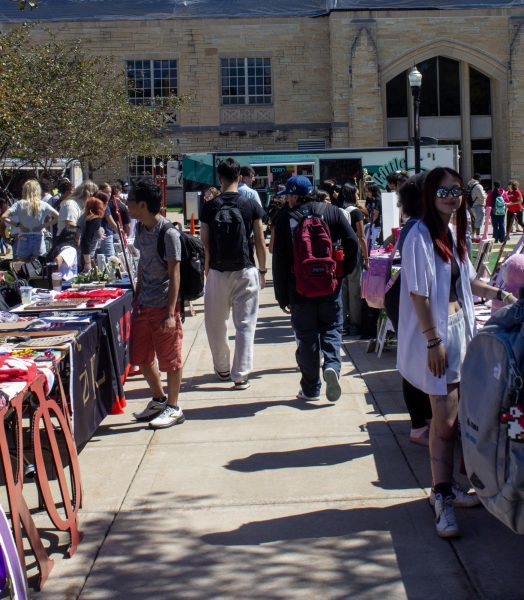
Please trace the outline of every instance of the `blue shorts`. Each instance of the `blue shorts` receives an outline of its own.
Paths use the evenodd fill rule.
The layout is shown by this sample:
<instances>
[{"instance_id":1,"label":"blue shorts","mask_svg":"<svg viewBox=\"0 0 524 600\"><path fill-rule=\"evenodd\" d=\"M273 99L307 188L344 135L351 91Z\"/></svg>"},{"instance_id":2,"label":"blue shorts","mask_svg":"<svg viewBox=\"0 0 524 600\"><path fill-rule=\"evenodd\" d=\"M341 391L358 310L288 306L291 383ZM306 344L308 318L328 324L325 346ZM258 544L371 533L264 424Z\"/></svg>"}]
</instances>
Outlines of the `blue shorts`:
<instances>
[{"instance_id":1,"label":"blue shorts","mask_svg":"<svg viewBox=\"0 0 524 600\"><path fill-rule=\"evenodd\" d=\"M16 258L23 258L38 257L44 255L46 251L43 233L39 232L37 233L30 232L32 233L19 233L16 251Z\"/></svg>"}]
</instances>

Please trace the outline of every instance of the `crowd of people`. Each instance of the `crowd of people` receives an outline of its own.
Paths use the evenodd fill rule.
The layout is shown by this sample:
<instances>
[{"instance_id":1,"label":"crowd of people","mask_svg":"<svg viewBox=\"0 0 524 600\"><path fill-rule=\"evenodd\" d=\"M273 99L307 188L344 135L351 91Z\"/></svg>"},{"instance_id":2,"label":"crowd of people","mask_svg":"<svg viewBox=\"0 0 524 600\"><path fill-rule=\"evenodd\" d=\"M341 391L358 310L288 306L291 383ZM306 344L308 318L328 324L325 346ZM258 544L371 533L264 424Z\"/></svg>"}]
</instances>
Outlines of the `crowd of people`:
<instances>
[{"instance_id":1,"label":"crowd of people","mask_svg":"<svg viewBox=\"0 0 524 600\"><path fill-rule=\"evenodd\" d=\"M75 188L68 179L59 180L54 191L47 180L28 179L22 186L20 199L8 204L7 198L2 198L2 210L0 218L0 248L4 257L11 249L14 260L26 262L37 259L56 262L65 282L70 281L80 272L87 272L96 266L96 255L101 254L107 257L115 256L115 238L120 228L128 236L132 236L132 224L126 204L127 192L119 180L113 184L103 183L99 186L87 179Z\"/></svg>"},{"instance_id":2,"label":"crowd of people","mask_svg":"<svg viewBox=\"0 0 524 600\"><path fill-rule=\"evenodd\" d=\"M455 484L453 468L461 367L468 344L475 334L474 295L514 303L516 297L479 279L471 263L467 237L470 192L459 174L450 168L438 168L410 178L404 173L392 174L388 185L398 193L403 222L398 247L402 258L401 276L386 295L386 310L398 334L398 368L402 378L406 404L412 420L411 441L429 448L433 484L431 494L437 534L443 538L460 535L454 508L479 505L476 494ZM301 375L296 399L307 402L319 400L324 382L327 401L335 402L341 397L341 346L344 333L358 333L360 301L360 274L369 264L369 252L382 237L380 191L373 182L365 182L362 202L356 184L325 181L317 191L307 176L292 176L275 197L270 213L273 286L276 302L290 318L296 342L296 361ZM220 190L209 190L201 214L201 235L206 251L205 323L216 379L232 382L234 391L249 388L260 290L266 286L266 252L263 228L264 211L251 193L241 193L243 176L236 160L227 158L217 168ZM149 421L152 428L169 427L185 420L178 399L181 377L180 346L183 328L179 318L180 238L175 231L170 251L159 261L155 238L162 225L159 188L148 180L135 181L128 199L130 214L145 225L137 241L141 251L138 287L131 332L131 360L142 368L154 397L135 418ZM231 315L235 329L235 346L232 358L226 332ZM168 394L163 393L158 368L168 372ZM327 250L313 259L307 253L314 247Z\"/></svg>"},{"instance_id":3,"label":"crowd of people","mask_svg":"<svg viewBox=\"0 0 524 600\"><path fill-rule=\"evenodd\" d=\"M324 383L327 401L335 402L341 397L341 349L343 334L358 335L364 318L360 287L362 274L368 268L372 250L383 242L381 190L372 180L359 183L325 180L317 190L306 175L291 176L274 198L267 215L253 186L254 171L229 157L216 167L221 189L209 188L203 195L200 236L205 249L205 325L216 378L241 392L250 386L260 290L266 286L267 260L264 222L269 223L274 299L290 319L296 342L296 360L300 375L296 399L307 402L319 400ZM522 195L517 181L511 181L506 191L496 182L486 195L476 175L466 186L460 174L449 168L439 168L411 177L403 171L388 176L388 190L397 192L403 225L397 243L401 259L401 274L385 295L385 309L398 337L397 365L411 422L410 441L428 447L433 483L430 502L435 506L437 535L450 538L459 534L454 508L478 505L477 495L456 485L453 474L461 368L468 345L475 333L474 295L513 304L516 297L479 279L470 261L469 225L474 239L481 235L486 206L490 207L496 239L503 242L515 219L522 228ZM43 188L36 179L25 182L21 199L5 209L0 219L11 229L14 257L26 260L46 254L46 236L53 241L48 256L58 264L65 277L93 265L96 254L114 255L114 236L120 225L127 235L134 235L134 246L140 253L131 325L130 361L139 367L151 391L151 401L133 416L153 428L168 428L185 420L178 401L182 376L182 328L180 291L182 250L181 234L161 214L162 190L151 178L135 179L127 193L118 182L112 186L85 181L74 190L68 180L60 181L57 195L42 194ZM236 332L232 357L227 332L231 316ZM501 198L505 209L502 222L496 206ZM167 372L167 394L162 384L161 372Z\"/></svg>"}]
</instances>

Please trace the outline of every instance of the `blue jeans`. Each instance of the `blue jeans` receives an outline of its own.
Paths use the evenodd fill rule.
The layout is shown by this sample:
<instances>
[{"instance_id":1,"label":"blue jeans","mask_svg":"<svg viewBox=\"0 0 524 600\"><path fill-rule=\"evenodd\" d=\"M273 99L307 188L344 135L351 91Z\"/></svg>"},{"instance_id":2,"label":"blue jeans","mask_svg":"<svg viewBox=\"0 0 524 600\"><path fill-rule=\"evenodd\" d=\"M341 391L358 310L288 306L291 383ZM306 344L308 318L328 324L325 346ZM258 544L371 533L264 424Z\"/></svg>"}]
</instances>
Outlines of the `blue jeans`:
<instances>
[{"instance_id":1,"label":"blue jeans","mask_svg":"<svg viewBox=\"0 0 524 600\"><path fill-rule=\"evenodd\" d=\"M114 235L107 235L103 240L100 240L98 250L97 248L97 253L105 255L106 257L110 257L115 255L114 242Z\"/></svg>"},{"instance_id":2,"label":"blue jeans","mask_svg":"<svg viewBox=\"0 0 524 600\"><path fill-rule=\"evenodd\" d=\"M493 235L495 242L500 242L500 243L504 242L505 238L505 215L498 215L492 214Z\"/></svg>"},{"instance_id":3,"label":"blue jeans","mask_svg":"<svg viewBox=\"0 0 524 600\"><path fill-rule=\"evenodd\" d=\"M301 387L304 394L311 397L319 394L321 386L320 373L320 351L324 358L324 370L331 367L339 376L341 367L340 351L342 339L343 312L342 307L341 291L340 286L336 293L327 299L309 299L304 302L291 304L291 321L297 341L296 359L302 375L301 380Z\"/></svg>"}]
</instances>

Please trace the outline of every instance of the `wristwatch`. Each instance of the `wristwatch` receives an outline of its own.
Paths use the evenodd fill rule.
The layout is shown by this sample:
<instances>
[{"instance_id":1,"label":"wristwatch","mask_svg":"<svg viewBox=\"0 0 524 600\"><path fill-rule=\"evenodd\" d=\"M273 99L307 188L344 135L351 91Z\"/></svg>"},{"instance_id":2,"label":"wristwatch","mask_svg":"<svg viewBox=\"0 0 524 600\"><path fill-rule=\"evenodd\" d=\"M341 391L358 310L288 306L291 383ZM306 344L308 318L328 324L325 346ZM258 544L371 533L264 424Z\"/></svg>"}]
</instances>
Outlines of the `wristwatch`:
<instances>
[{"instance_id":1,"label":"wristwatch","mask_svg":"<svg viewBox=\"0 0 524 600\"><path fill-rule=\"evenodd\" d=\"M265 275L267 273L267 269L265 270L259 270L261 269L258 270L260 274Z\"/></svg>"}]
</instances>

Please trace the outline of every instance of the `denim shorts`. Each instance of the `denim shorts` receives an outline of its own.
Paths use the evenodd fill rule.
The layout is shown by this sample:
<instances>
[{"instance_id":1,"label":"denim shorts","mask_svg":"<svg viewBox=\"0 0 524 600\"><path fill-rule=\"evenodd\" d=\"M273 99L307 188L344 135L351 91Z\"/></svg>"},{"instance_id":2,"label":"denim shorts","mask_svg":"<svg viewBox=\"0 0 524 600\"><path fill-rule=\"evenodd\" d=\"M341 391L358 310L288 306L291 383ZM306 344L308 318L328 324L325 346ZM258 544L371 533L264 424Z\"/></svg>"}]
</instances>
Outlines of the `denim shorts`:
<instances>
[{"instance_id":1,"label":"denim shorts","mask_svg":"<svg viewBox=\"0 0 524 600\"><path fill-rule=\"evenodd\" d=\"M19 233L16 249L16 258L22 258L38 257L45 254L45 243L43 234L40 232L32 232L28 233Z\"/></svg>"},{"instance_id":2,"label":"denim shorts","mask_svg":"<svg viewBox=\"0 0 524 600\"><path fill-rule=\"evenodd\" d=\"M466 339L465 322L463 310L462 309L456 313L448 316L447 339L446 350L447 354L448 366L446 373L446 379L448 384L460 383L461 368L466 354Z\"/></svg>"}]
</instances>

